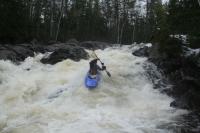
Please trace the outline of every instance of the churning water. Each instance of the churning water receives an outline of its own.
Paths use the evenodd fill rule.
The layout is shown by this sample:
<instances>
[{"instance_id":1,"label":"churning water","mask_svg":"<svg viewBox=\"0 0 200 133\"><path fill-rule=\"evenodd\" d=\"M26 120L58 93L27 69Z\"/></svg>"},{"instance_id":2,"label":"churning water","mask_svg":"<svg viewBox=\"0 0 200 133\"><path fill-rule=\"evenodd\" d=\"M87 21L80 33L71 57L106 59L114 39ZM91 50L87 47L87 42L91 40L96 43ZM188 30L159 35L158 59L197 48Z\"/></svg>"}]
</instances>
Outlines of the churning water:
<instances>
[{"instance_id":1,"label":"churning water","mask_svg":"<svg viewBox=\"0 0 200 133\"><path fill-rule=\"evenodd\" d=\"M111 79L103 71L101 82L97 89L91 91L84 87L84 78L88 70L89 64L89 60L82 60L79 62L75 62L71 60L65 60L55 65L45 65L40 63L40 59L46 55L39 54L32 58L28 58L18 66L8 61L0 61L0 132L3 133L171 133L174 131L167 127L176 124L176 118L182 114L186 113L187 111L175 109L170 107L170 103L172 99L164 94L161 94L158 89L153 89L153 85L146 76L143 64L148 63L146 58L137 57L132 55L131 52L133 47L129 46L122 46L124 47L108 48L102 51L103 50L97 50L96 52L105 64L112 75Z\"/></svg>"}]
</instances>

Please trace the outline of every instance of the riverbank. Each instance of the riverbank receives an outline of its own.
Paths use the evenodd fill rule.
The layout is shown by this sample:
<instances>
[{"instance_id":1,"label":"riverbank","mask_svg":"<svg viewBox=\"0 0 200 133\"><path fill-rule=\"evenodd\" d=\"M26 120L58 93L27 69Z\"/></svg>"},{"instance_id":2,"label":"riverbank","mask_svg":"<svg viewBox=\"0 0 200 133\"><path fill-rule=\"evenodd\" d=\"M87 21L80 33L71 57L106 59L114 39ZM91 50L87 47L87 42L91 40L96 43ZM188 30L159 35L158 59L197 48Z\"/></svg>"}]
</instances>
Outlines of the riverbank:
<instances>
[{"instance_id":1,"label":"riverbank","mask_svg":"<svg viewBox=\"0 0 200 133\"><path fill-rule=\"evenodd\" d=\"M184 115L183 118L184 124L185 122L184 128L181 128L181 132L188 133L197 133L200 131L199 127L200 121L200 70L200 49L192 49L188 47L183 46L182 49L182 55L176 57L170 58L166 56L163 56L163 54L160 54L158 44L153 44L152 47L146 47L146 46L138 50L133 52L133 55L145 57L148 57L148 60L154 64L164 77L166 77L165 82L168 82L172 85L169 87L164 86L164 88L162 92L165 93L171 97L173 97L174 101L169 105L172 107L190 110L192 112L187 115ZM155 87L156 89L157 87L157 83L154 83ZM158 79L159 83L161 79ZM151 74L154 75L156 74Z\"/></svg>"},{"instance_id":2,"label":"riverbank","mask_svg":"<svg viewBox=\"0 0 200 133\"><path fill-rule=\"evenodd\" d=\"M51 53L49 56L42 59L41 60L42 63L47 64L55 64L63 60L67 59L71 59L75 61L79 61L81 59L87 59L88 57L88 53L84 50L87 49L103 49L109 46L111 46L111 44L103 42L93 41L78 42L77 40L73 39L66 42L67 43L54 42L50 42L46 44L41 44L37 42L32 41L34 42L23 44L18 44L14 45L8 44L0 44L0 59L5 60L9 60L13 62L18 63L25 60L28 57L33 57L35 53L45 53L49 52Z\"/></svg>"}]
</instances>

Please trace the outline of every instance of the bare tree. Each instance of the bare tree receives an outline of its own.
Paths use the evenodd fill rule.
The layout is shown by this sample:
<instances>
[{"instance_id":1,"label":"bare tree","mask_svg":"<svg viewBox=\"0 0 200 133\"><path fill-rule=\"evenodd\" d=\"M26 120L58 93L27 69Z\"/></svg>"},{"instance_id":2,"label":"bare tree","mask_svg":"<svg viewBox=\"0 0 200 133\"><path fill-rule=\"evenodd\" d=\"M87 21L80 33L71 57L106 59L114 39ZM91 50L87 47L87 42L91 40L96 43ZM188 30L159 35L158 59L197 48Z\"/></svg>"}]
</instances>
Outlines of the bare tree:
<instances>
[{"instance_id":1,"label":"bare tree","mask_svg":"<svg viewBox=\"0 0 200 133\"><path fill-rule=\"evenodd\" d=\"M32 20L33 8L33 2L34 1L30 0L29 5L29 14L30 20Z\"/></svg>"},{"instance_id":2,"label":"bare tree","mask_svg":"<svg viewBox=\"0 0 200 133\"><path fill-rule=\"evenodd\" d=\"M54 37L53 36L53 30L54 18L53 20L54 16L54 10L55 4L55 0L51 0L51 9L50 22L50 38Z\"/></svg>"},{"instance_id":3,"label":"bare tree","mask_svg":"<svg viewBox=\"0 0 200 133\"><path fill-rule=\"evenodd\" d=\"M56 37L55 39L57 42L59 32L60 30L60 23L63 16L64 6L65 0L62 0L61 5L60 11L60 15L57 27Z\"/></svg>"}]
</instances>

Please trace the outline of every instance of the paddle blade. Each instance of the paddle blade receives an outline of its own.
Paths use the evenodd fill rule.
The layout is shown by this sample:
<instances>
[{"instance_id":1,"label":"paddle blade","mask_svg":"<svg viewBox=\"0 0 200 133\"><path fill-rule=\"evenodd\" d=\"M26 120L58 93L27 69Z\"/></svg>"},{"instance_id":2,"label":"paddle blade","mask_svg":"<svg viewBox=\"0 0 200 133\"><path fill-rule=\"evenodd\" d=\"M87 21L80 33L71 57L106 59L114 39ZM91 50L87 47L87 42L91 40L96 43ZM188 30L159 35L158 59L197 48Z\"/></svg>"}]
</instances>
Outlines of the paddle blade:
<instances>
[{"instance_id":1,"label":"paddle blade","mask_svg":"<svg viewBox=\"0 0 200 133\"><path fill-rule=\"evenodd\" d=\"M109 77L111 77L111 75L107 70L106 72Z\"/></svg>"}]
</instances>

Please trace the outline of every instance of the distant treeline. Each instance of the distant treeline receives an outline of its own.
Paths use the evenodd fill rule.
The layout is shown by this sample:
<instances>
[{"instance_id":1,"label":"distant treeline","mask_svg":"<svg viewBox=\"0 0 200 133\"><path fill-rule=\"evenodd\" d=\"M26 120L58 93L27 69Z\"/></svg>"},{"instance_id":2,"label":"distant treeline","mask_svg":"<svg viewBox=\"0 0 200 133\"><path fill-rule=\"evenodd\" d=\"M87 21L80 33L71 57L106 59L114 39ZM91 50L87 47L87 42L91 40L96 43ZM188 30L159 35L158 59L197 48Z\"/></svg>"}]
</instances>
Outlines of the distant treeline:
<instances>
[{"instance_id":1,"label":"distant treeline","mask_svg":"<svg viewBox=\"0 0 200 133\"><path fill-rule=\"evenodd\" d=\"M159 41L167 35L174 34L185 34L193 36L193 38L199 36L200 26L200 8L198 0L170 0L168 4L162 5L161 0L147 0L146 7L144 10L146 10L146 14L141 14L141 8L138 8L138 4L140 0L2 0L0 4L0 43L17 43L29 41L35 38L40 41L47 41L52 40L61 41L65 41L71 38L75 38L80 41L89 40L96 40L107 41L115 43L148 42L154 40Z\"/></svg>"}]
</instances>

